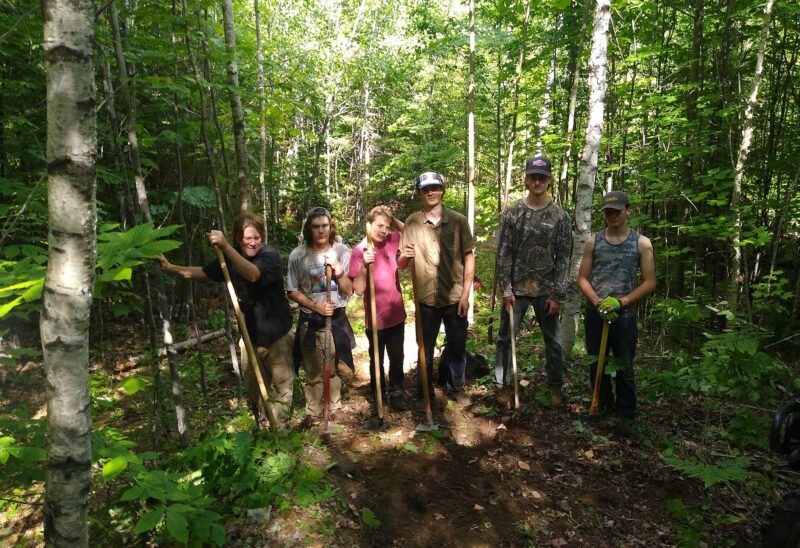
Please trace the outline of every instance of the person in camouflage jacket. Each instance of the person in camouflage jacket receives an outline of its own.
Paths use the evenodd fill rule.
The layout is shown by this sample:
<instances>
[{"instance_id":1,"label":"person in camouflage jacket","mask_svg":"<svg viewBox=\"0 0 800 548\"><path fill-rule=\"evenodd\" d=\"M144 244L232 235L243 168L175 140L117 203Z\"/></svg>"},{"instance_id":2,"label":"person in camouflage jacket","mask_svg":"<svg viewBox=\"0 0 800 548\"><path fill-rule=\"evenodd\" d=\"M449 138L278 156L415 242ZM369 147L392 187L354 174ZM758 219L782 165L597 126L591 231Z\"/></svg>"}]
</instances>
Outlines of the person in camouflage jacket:
<instances>
[{"instance_id":1,"label":"person in camouflage jacket","mask_svg":"<svg viewBox=\"0 0 800 548\"><path fill-rule=\"evenodd\" d=\"M499 389L510 384L510 352L509 311L513 309L516 331L528 308L532 307L542 330L546 351L545 365L548 385L551 390L551 406L558 407L564 405L561 390L563 382L563 353L560 340L559 325L560 306L565 297L569 271L569 261L572 250L572 230L570 216L548 198L548 187L552 181L550 160L537 156L527 159L524 184L528 192L525 198L507 207L502 214L497 256L499 284L503 292L503 307L496 349L495 382Z\"/></svg>"}]
</instances>

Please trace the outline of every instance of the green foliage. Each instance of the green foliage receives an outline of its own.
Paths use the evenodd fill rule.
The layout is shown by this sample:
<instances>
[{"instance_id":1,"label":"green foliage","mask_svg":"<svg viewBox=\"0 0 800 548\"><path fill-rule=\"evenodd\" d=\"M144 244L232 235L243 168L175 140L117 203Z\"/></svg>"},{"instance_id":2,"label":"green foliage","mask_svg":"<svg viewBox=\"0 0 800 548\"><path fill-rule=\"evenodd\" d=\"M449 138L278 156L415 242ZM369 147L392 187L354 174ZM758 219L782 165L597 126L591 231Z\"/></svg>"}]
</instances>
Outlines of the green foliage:
<instances>
[{"instance_id":1,"label":"green foliage","mask_svg":"<svg viewBox=\"0 0 800 548\"><path fill-rule=\"evenodd\" d=\"M41 295L43 286L47 260L46 250L42 246L24 244L26 245L11 245L3 248L0 260L0 318L10 314L14 318L27 319L39 308L37 302Z\"/></svg>"},{"instance_id":2,"label":"green foliage","mask_svg":"<svg viewBox=\"0 0 800 548\"><path fill-rule=\"evenodd\" d=\"M750 409L743 408L738 410L726 429L721 432L723 436L741 449L751 448L766 449L768 444L766 434L769 430L770 418L763 413L757 413Z\"/></svg>"},{"instance_id":3,"label":"green foliage","mask_svg":"<svg viewBox=\"0 0 800 548\"><path fill-rule=\"evenodd\" d=\"M46 420L32 418L26 409L17 409L8 414L0 414L0 474L4 479L0 481L0 485L20 487L44 480L44 467L41 463L47 459L46 446Z\"/></svg>"},{"instance_id":4,"label":"green foliage","mask_svg":"<svg viewBox=\"0 0 800 548\"><path fill-rule=\"evenodd\" d=\"M181 246L179 241L164 239L178 229L180 225L173 225L156 229L150 224L142 224L124 232L117 231L119 223L105 223L98 227L97 257L94 290L94 298L111 298L113 311L123 314L131 310L122 301L132 299L131 292L117 286L116 282L130 282L133 268L150 259ZM42 245L26 245L5 246L0 257L0 318L10 314L14 317L26 319L38 310L38 303L44 283L47 259L47 249Z\"/></svg>"},{"instance_id":5,"label":"green foliage","mask_svg":"<svg viewBox=\"0 0 800 548\"><path fill-rule=\"evenodd\" d=\"M667 449L661 455L664 461L681 473L688 477L701 480L707 489L718 483L725 482L744 482L748 477L747 467L752 459L748 457L739 457L723 461L716 464L706 464L694 459L684 459L676 455L673 449Z\"/></svg>"},{"instance_id":6,"label":"green foliage","mask_svg":"<svg viewBox=\"0 0 800 548\"><path fill-rule=\"evenodd\" d=\"M678 536L678 545L682 547L697 547L703 539L707 535L708 525L702 514L686 506L682 500L678 499L671 499L666 502L667 509L671 512L675 519Z\"/></svg>"},{"instance_id":7,"label":"green foliage","mask_svg":"<svg viewBox=\"0 0 800 548\"><path fill-rule=\"evenodd\" d=\"M373 511L366 506L362 508L361 518L362 522L372 529L375 530L379 528L381 524L380 520L376 517Z\"/></svg>"},{"instance_id":8,"label":"green foliage","mask_svg":"<svg viewBox=\"0 0 800 548\"><path fill-rule=\"evenodd\" d=\"M179 241L163 239L179 229L180 225L171 225L155 229L151 223L140 224L124 232L115 231L120 226L116 223L107 223L98 227L97 262L98 275L96 277L94 290L96 297L100 298L104 296L104 291L109 283L120 281L130 281L133 267L140 265L147 259L153 259L159 255L175 249L181 245Z\"/></svg>"}]
</instances>

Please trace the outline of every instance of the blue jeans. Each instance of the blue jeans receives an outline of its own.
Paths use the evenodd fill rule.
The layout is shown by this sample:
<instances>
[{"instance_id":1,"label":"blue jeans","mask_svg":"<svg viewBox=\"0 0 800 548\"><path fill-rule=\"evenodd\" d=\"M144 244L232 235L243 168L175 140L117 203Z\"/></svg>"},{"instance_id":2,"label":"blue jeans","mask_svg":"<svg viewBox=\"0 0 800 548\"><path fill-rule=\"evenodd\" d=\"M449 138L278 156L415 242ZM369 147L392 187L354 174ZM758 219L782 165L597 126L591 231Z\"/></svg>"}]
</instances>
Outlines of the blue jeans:
<instances>
[{"instance_id":1,"label":"blue jeans","mask_svg":"<svg viewBox=\"0 0 800 548\"><path fill-rule=\"evenodd\" d=\"M635 417L636 407L636 399L633 364L638 336L638 328L635 315L618 318L610 324L607 344L606 355L610 353L623 363L616 373L616 402L612 388L611 376L604 373L601 380L599 399L601 408L610 410L614 409L620 415L631 418ZM588 354L595 356L599 355L603 324L603 320L594 308L586 308L584 321L586 349ZM597 366L596 360L590 367L590 384L593 390Z\"/></svg>"},{"instance_id":2,"label":"blue jeans","mask_svg":"<svg viewBox=\"0 0 800 548\"><path fill-rule=\"evenodd\" d=\"M429 394L433 394L433 354L436 340L441 324L444 323L446 339L447 363L440 363L438 367L448 367L450 373L447 385L448 395L454 395L465 390L466 343L468 326L467 316L458 317L458 304L441 307L436 307L420 304L420 311L424 344L427 369L427 378L429 389ZM422 383L421 370L418 369L418 392L422 392Z\"/></svg>"},{"instance_id":3,"label":"blue jeans","mask_svg":"<svg viewBox=\"0 0 800 548\"><path fill-rule=\"evenodd\" d=\"M529 307L533 308L536 317L540 325L545 344L546 354L545 367L548 387L560 389L563 384L563 353L560 340L559 319L557 315L547 316L543 308L548 298L544 296L538 297L515 296L514 314L515 336L519 331L520 325ZM510 384L512 375L511 366L509 316L504 307L501 313L500 327L496 344L495 369L495 382L497 386L506 386Z\"/></svg>"},{"instance_id":4,"label":"blue jeans","mask_svg":"<svg viewBox=\"0 0 800 548\"><path fill-rule=\"evenodd\" d=\"M389 357L389 388L390 392L403 391L404 379L403 371L404 351L404 331L405 325L402 323L395 326L378 330L378 350L381 376L380 381L382 395L384 403L386 402L386 381L384 371L384 349ZM374 396L376 382L372 330L365 329L369 347L370 369L370 382L371 392Z\"/></svg>"}]
</instances>

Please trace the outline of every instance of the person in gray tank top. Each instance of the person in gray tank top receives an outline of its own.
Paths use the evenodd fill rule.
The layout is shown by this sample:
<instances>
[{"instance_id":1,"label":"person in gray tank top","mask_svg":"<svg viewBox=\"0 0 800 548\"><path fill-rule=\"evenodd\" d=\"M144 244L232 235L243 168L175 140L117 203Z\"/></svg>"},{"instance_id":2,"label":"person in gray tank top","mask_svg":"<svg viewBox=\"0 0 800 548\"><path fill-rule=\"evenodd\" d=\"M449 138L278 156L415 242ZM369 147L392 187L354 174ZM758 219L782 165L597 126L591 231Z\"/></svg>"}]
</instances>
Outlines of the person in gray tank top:
<instances>
[{"instance_id":1,"label":"person in gray tank top","mask_svg":"<svg viewBox=\"0 0 800 548\"><path fill-rule=\"evenodd\" d=\"M629 197L623 192L609 192L604 196L601 208L607 228L588 239L584 248L576 283L587 300L584 323L587 354L598 356L604 320L610 322L607 349L616 358L622 362L622 368L617 370L615 390L612 390L611 376L607 374L602 375L600 391L600 406L607 411L614 411L625 418L634 418L636 411L636 400L633 365L638 335L634 304L655 290L656 280L652 242L629 227L628 222L631 213ZM593 389L597 364L596 360L590 367L590 380ZM641 272L641 282L637 276Z\"/></svg>"}]
</instances>

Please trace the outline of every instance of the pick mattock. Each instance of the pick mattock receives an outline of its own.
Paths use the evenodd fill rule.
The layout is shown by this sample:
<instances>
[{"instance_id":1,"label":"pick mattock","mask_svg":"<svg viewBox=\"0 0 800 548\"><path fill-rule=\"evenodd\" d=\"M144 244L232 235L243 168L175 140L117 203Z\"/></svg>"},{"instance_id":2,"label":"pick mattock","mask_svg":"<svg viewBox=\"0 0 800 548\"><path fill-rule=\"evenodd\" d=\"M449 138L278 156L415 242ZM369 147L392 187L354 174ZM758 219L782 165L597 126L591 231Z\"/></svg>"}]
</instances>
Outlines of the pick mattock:
<instances>
[{"instance_id":1,"label":"pick mattock","mask_svg":"<svg viewBox=\"0 0 800 548\"><path fill-rule=\"evenodd\" d=\"M592 402L589 413L590 416L596 416L599 411L599 397L604 365L608 338L609 324L610 323L607 319L603 319L603 325L600 346L595 378Z\"/></svg>"},{"instance_id":2,"label":"pick mattock","mask_svg":"<svg viewBox=\"0 0 800 548\"><path fill-rule=\"evenodd\" d=\"M384 380L383 369L380 362L381 354L378 341L378 332L375 287L373 263L367 265L368 278L370 295L370 321L372 328L372 338L374 370L374 375L376 387L376 404L378 416L377 428L381 428L385 426L383 411L382 389L384 384ZM371 223L367 222L366 231L368 250L373 251L373 241L371 233Z\"/></svg>"},{"instance_id":3,"label":"pick mattock","mask_svg":"<svg viewBox=\"0 0 800 548\"><path fill-rule=\"evenodd\" d=\"M512 376L514 387L514 408L518 410L520 406L519 395L519 387L517 363L516 348L516 332L514 318L514 309L513 305L508 313L509 315L509 323L511 346L512 370Z\"/></svg>"},{"instance_id":4,"label":"pick mattock","mask_svg":"<svg viewBox=\"0 0 800 548\"><path fill-rule=\"evenodd\" d=\"M332 359L331 355L330 346L332 335L332 316L326 316L325 321L324 334L325 336L323 362L323 378L324 422L323 427L324 433L335 433L339 430L329 425L330 417L330 385L331 363ZM331 303L332 268L330 264L326 264L325 268L326 274L326 302Z\"/></svg>"},{"instance_id":5,"label":"pick mattock","mask_svg":"<svg viewBox=\"0 0 800 548\"><path fill-rule=\"evenodd\" d=\"M215 245L215 250L219 261L232 303L234 307L239 327L249 359L255 374L260 393L266 412L270 430L277 431L278 425L271 406L269 403L269 395L261 373L261 364L258 355L253 346L247 328L230 276L223 253L218 245Z\"/></svg>"},{"instance_id":6,"label":"pick mattock","mask_svg":"<svg viewBox=\"0 0 800 548\"><path fill-rule=\"evenodd\" d=\"M418 367L420 367L422 387L425 405L426 423L417 425L416 430L423 432L438 430L438 425L434 424L432 414L428 380L425 345L423 335L420 303L418 293L414 259L412 257L410 266L415 309L415 316L416 336L418 348Z\"/></svg>"}]
</instances>

